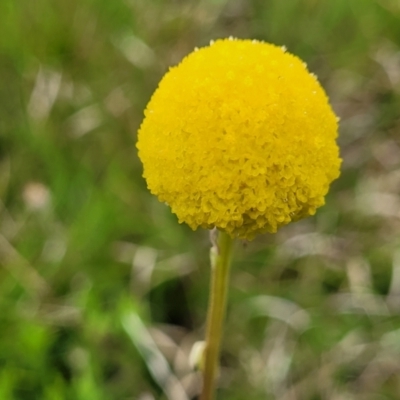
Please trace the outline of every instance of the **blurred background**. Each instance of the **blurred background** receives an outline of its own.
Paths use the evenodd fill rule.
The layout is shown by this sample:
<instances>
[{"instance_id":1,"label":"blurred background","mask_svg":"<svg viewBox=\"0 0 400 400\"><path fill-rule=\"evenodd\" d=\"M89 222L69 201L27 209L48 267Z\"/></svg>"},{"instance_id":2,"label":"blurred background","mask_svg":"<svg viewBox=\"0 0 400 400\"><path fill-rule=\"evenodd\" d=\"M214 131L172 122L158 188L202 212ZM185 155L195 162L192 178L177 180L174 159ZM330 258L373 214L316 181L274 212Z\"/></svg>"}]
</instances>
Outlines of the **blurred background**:
<instances>
[{"instance_id":1,"label":"blurred background","mask_svg":"<svg viewBox=\"0 0 400 400\"><path fill-rule=\"evenodd\" d=\"M339 142L343 159L342 176L333 184L325 206L312 218L282 228L278 234L259 237L254 242L236 244L221 365L218 399L341 400L383 400L400 399L400 2L396 0L349 1L345 0L197 0L88 0L28 1L0 0L0 399L32 400L195 399L199 391L199 377L187 362L192 344L203 338L209 283L209 233L179 225L174 215L147 192L134 142L145 106L165 71L194 49L220 37L254 38L283 45L306 62L323 84L341 121Z\"/></svg>"}]
</instances>

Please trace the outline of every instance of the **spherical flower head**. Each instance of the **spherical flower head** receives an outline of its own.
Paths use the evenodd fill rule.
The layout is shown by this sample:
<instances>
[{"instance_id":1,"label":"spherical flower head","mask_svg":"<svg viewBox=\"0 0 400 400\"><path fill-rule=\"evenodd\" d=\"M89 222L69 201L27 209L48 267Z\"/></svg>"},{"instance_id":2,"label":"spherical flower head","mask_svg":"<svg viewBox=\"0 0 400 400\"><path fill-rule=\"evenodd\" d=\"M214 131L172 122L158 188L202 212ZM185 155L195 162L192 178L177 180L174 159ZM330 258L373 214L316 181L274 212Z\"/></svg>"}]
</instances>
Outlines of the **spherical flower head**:
<instances>
[{"instance_id":1,"label":"spherical flower head","mask_svg":"<svg viewBox=\"0 0 400 400\"><path fill-rule=\"evenodd\" d=\"M201 227L210 229L216 227L235 237L251 239L258 233L276 232L279 227L315 213L316 208L324 204L324 198L332 181L339 176L340 161L337 143L337 119L328 102L327 96L314 75L308 72L306 65L298 58L279 47L259 41L226 39L217 41L188 55L179 65L170 69L162 79L145 110L145 118L139 130L137 146L144 169L144 176L151 192L169 205L181 222L185 222L194 229Z\"/></svg>"}]
</instances>

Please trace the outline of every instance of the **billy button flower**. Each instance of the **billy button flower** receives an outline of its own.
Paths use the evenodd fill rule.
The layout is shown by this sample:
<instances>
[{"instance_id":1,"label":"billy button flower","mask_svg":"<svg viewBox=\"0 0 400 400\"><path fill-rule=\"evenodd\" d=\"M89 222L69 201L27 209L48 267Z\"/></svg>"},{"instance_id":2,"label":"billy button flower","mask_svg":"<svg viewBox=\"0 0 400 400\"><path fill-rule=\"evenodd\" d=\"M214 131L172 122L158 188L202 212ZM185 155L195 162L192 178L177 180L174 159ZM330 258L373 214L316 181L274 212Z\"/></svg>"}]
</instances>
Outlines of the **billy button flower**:
<instances>
[{"instance_id":1,"label":"billy button flower","mask_svg":"<svg viewBox=\"0 0 400 400\"><path fill-rule=\"evenodd\" d=\"M213 248L211 290L204 359L202 400L212 399L227 290L232 238L252 239L259 233L276 232L279 227L313 214L323 203L331 182L338 177L341 161L337 144L337 119L329 104L326 94L315 77L301 60L280 47L258 41L225 39L213 42L207 47L194 51L166 73L146 108L143 122L139 130L137 146L144 169L144 176L151 192L168 204L181 222L185 222L192 228L219 228L218 244Z\"/></svg>"},{"instance_id":2,"label":"billy button flower","mask_svg":"<svg viewBox=\"0 0 400 400\"><path fill-rule=\"evenodd\" d=\"M257 233L274 232L281 226L315 213L316 208L322 205L330 184L339 174L340 158L335 140L337 135L337 119L321 86L299 58L286 52L284 48L261 42L246 40L219 40L209 46L191 53L177 66L170 69L163 78L146 108L144 120L139 130L137 147L144 167L144 176L150 190L160 201L168 203L181 222L185 222L195 230L198 226L209 229L216 227L234 237L251 240Z\"/></svg>"}]
</instances>

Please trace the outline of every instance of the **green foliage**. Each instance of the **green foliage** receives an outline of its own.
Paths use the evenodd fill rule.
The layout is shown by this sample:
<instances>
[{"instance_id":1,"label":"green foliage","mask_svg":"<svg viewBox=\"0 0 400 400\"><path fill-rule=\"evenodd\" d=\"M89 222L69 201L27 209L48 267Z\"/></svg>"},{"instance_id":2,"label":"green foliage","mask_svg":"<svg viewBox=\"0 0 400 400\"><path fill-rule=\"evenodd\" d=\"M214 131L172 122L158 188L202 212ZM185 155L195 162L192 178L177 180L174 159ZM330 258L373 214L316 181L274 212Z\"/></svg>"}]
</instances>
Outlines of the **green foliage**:
<instances>
[{"instance_id":1,"label":"green foliage","mask_svg":"<svg viewBox=\"0 0 400 400\"><path fill-rule=\"evenodd\" d=\"M342 176L333 186L325 206L314 217L284 228L276 235L266 235L248 244L237 242L223 348L219 395L221 399L395 399L400 392L399 373L400 302L399 203L400 172L399 103L400 10L398 1L292 0L213 1L73 0L23 2L2 0L0 9L0 400L174 399L195 398L199 386L198 375L187 364L192 343L203 338L209 279L208 233L181 226L166 206L157 202L146 189L135 147L136 134L145 106L163 73L192 49L218 37L234 36L256 38L287 46L289 51L306 60L330 95L334 109L341 118Z\"/></svg>"}]
</instances>

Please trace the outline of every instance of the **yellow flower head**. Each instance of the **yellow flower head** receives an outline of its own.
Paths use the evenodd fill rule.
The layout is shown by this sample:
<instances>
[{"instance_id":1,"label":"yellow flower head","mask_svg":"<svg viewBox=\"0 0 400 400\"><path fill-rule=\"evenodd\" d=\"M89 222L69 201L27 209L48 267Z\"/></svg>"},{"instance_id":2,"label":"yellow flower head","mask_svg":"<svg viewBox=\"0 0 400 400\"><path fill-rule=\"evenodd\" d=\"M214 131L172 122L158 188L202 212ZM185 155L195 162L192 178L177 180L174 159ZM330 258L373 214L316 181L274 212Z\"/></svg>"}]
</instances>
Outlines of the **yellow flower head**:
<instances>
[{"instance_id":1,"label":"yellow flower head","mask_svg":"<svg viewBox=\"0 0 400 400\"><path fill-rule=\"evenodd\" d=\"M308 72L305 64L297 57L285 52L284 48L258 41L225 39L217 41L188 55L179 65L170 69L163 78L145 110L145 117L138 134L139 156L144 166L144 176L151 192L158 196L159 200L168 203L181 222L186 222L190 227L219 228L234 237L252 239L257 233L276 232L278 227L315 213L316 208L324 204L324 198L332 181L339 176L340 161L337 143L337 119L330 106L326 95L314 75Z\"/></svg>"}]
</instances>

